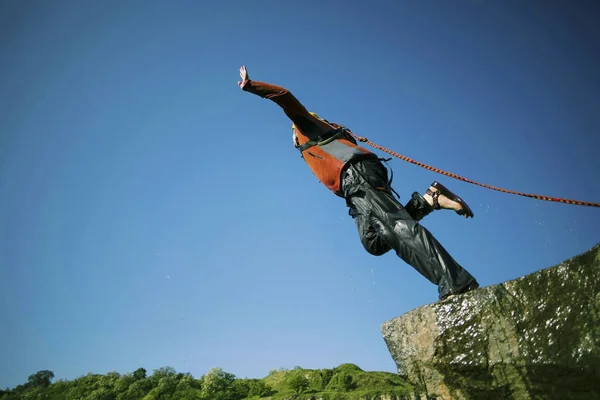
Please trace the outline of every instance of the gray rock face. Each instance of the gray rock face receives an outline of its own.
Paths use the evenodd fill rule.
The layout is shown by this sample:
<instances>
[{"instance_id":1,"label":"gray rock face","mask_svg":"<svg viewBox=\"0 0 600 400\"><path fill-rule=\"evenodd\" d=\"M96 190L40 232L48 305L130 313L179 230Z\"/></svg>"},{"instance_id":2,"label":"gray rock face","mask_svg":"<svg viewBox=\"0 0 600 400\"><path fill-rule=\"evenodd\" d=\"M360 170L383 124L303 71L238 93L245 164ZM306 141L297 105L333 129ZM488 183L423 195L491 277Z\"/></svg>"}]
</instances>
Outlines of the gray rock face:
<instances>
[{"instance_id":1,"label":"gray rock face","mask_svg":"<svg viewBox=\"0 0 600 400\"><path fill-rule=\"evenodd\" d=\"M422 398L443 400L454 399L600 399L600 243L591 250L557 265L511 281L452 297L448 300L420 307L382 324L383 337L398 368L398 373L419 388Z\"/></svg>"}]
</instances>

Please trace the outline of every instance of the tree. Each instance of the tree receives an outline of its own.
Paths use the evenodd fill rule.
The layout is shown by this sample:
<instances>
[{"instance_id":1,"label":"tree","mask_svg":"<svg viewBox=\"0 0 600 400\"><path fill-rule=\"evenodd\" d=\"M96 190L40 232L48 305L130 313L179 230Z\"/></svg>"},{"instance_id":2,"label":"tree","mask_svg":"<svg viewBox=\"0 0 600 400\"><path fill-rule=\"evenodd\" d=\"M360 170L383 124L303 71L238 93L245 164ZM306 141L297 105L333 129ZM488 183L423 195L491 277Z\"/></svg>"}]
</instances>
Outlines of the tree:
<instances>
[{"instance_id":1,"label":"tree","mask_svg":"<svg viewBox=\"0 0 600 400\"><path fill-rule=\"evenodd\" d=\"M342 375L341 383L344 390L349 391L355 389L356 386L354 381L352 375L343 373L345 374Z\"/></svg>"},{"instance_id":2,"label":"tree","mask_svg":"<svg viewBox=\"0 0 600 400\"><path fill-rule=\"evenodd\" d=\"M203 385L203 390L208 394L215 394L218 392L226 391L235 379L235 375L226 372L221 369L223 368L213 368L204 376Z\"/></svg>"},{"instance_id":3,"label":"tree","mask_svg":"<svg viewBox=\"0 0 600 400\"><path fill-rule=\"evenodd\" d=\"M301 393L307 389L308 389L309 385L308 379L301 373L296 373L289 379L288 383L291 388L298 394Z\"/></svg>"},{"instance_id":4,"label":"tree","mask_svg":"<svg viewBox=\"0 0 600 400\"><path fill-rule=\"evenodd\" d=\"M201 395L201 384L199 380L194 379L190 373L186 373L182 375L177 385L173 398L180 400L199 399Z\"/></svg>"},{"instance_id":5,"label":"tree","mask_svg":"<svg viewBox=\"0 0 600 400\"><path fill-rule=\"evenodd\" d=\"M167 398L173 395L178 385L179 381L177 375L170 375L160 378L155 388L158 389L160 395Z\"/></svg>"},{"instance_id":6,"label":"tree","mask_svg":"<svg viewBox=\"0 0 600 400\"><path fill-rule=\"evenodd\" d=\"M258 396L259 397L266 397L270 395L272 391L271 387L261 380L257 379L252 379L248 381L249 391L247 396L250 397Z\"/></svg>"},{"instance_id":7,"label":"tree","mask_svg":"<svg viewBox=\"0 0 600 400\"><path fill-rule=\"evenodd\" d=\"M31 386L36 387L40 387L44 388L48 387L51 383L51 381L54 377L54 373L49 370L41 370L33 374L28 377L28 382Z\"/></svg>"},{"instance_id":8,"label":"tree","mask_svg":"<svg viewBox=\"0 0 600 400\"><path fill-rule=\"evenodd\" d=\"M127 392L128 388L132 384L136 381L132 373L126 373L119 377L116 381L114 385L114 388L117 393L123 393Z\"/></svg>"},{"instance_id":9,"label":"tree","mask_svg":"<svg viewBox=\"0 0 600 400\"><path fill-rule=\"evenodd\" d=\"M24 397L20 397L20 399L27 400L37 400L42 398L42 394L43 388L41 387L31 387L21 395Z\"/></svg>"},{"instance_id":10,"label":"tree","mask_svg":"<svg viewBox=\"0 0 600 400\"><path fill-rule=\"evenodd\" d=\"M87 398L87 399L92 400L113 400L115 397L114 393L109 389L108 388L102 387L91 392Z\"/></svg>"},{"instance_id":11,"label":"tree","mask_svg":"<svg viewBox=\"0 0 600 400\"><path fill-rule=\"evenodd\" d=\"M245 380L239 379L235 379L232 383L229 390L230 394L230 398L234 400L243 399L247 398L249 393L250 388L248 382Z\"/></svg>"},{"instance_id":12,"label":"tree","mask_svg":"<svg viewBox=\"0 0 600 400\"><path fill-rule=\"evenodd\" d=\"M145 379L146 377L146 373L147 373L146 369L142 368L138 368L135 372L134 370L133 376L136 381L138 380Z\"/></svg>"},{"instance_id":13,"label":"tree","mask_svg":"<svg viewBox=\"0 0 600 400\"><path fill-rule=\"evenodd\" d=\"M203 395L212 400L231 400L236 398L236 394L233 391L233 384L236 379L235 375L224 371L220 368L212 368L207 374L202 377L202 391Z\"/></svg>"},{"instance_id":14,"label":"tree","mask_svg":"<svg viewBox=\"0 0 600 400\"><path fill-rule=\"evenodd\" d=\"M154 370L153 373L152 377L155 377L159 379L163 377L165 377L172 376L177 374L176 370L172 367L169 366L165 367L161 367L157 369Z\"/></svg>"},{"instance_id":15,"label":"tree","mask_svg":"<svg viewBox=\"0 0 600 400\"><path fill-rule=\"evenodd\" d=\"M64 400L68 399L68 393L71 387L72 382L59 379L52 384L45 391L44 395L46 396L45 399L52 400L60 400L58 399Z\"/></svg>"},{"instance_id":16,"label":"tree","mask_svg":"<svg viewBox=\"0 0 600 400\"><path fill-rule=\"evenodd\" d=\"M335 374L329 385L329 389L348 391L356 389L357 385L353 378L352 374L345 372L339 372Z\"/></svg>"},{"instance_id":17,"label":"tree","mask_svg":"<svg viewBox=\"0 0 600 400\"><path fill-rule=\"evenodd\" d=\"M123 393L118 396L119 400L126 400L142 399L152 388L152 384L149 380L145 379L141 379L134 382L128 387L127 391Z\"/></svg>"},{"instance_id":18,"label":"tree","mask_svg":"<svg viewBox=\"0 0 600 400\"><path fill-rule=\"evenodd\" d=\"M322 389L325 389L331 380L334 375L334 371L331 369L324 369L320 371L321 385Z\"/></svg>"},{"instance_id":19,"label":"tree","mask_svg":"<svg viewBox=\"0 0 600 400\"><path fill-rule=\"evenodd\" d=\"M112 372L108 372L105 376L111 380L111 381L115 381L120 378L121 374L115 371L110 371Z\"/></svg>"}]
</instances>

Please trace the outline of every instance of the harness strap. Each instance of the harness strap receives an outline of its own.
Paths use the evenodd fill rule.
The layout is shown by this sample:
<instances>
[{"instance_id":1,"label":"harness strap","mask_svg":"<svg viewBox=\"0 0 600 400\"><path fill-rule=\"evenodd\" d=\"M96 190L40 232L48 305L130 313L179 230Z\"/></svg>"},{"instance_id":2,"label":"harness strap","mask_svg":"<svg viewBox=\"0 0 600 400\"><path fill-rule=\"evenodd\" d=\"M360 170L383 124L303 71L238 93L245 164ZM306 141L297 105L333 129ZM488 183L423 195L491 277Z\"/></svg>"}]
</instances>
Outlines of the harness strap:
<instances>
[{"instance_id":1,"label":"harness strap","mask_svg":"<svg viewBox=\"0 0 600 400\"><path fill-rule=\"evenodd\" d=\"M323 145L329 143L334 140L343 135L345 132L344 128L339 128L328 132L297 147L301 153L306 150L316 145Z\"/></svg>"},{"instance_id":2,"label":"harness strap","mask_svg":"<svg viewBox=\"0 0 600 400\"><path fill-rule=\"evenodd\" d=\"M379 160L384 162L389 168L390 170L390 178L388 182L389 189L395 194L398 199L400 198L400 195L395 191L391 185L392 185L393 179L393 169L389 166L388 161L390 161L393 159L391 158L386 158L388 159L382 158L378 158Z\"/></svg>"}]
</instances>

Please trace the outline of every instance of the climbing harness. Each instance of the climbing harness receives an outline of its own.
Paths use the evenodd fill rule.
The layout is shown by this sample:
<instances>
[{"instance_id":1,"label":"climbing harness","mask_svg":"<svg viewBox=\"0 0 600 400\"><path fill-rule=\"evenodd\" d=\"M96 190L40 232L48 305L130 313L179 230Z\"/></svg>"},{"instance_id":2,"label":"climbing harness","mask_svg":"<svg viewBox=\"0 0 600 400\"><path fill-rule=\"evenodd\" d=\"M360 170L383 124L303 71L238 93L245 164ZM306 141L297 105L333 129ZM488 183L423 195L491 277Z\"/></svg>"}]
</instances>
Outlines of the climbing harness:
<instances>
[{"instance_id":1,"label":"climbing harness","mask_svg":"<svg viewBox=\"0 0 600 400\"><path fill-rule=\"evenodd\" d=\"M393 170L390 165L389 167L388 161L390 161L393 159L389 158L379 158L380 161L385 163L388 168L389 168L390 172L390 178L388 182L388 189L392 191L398 199L400 199L400 195L394 190L392 186L393 178Z\"/></svg>"},{"instance_id":2,"label":"climbing harness","mask_svg":"<svg viewBox=\"0 0 600 400\"><path fill-rule=\"evenodd\" d=\"M355 134L346 128L348 132L358 140L371 146L403 160L434 172L459 180L493 190L516 195L532 198L545 201L557 202L575 205L594 207L600 207L600 203L568 199L545 196L533 194L529 194L511 190L496 187L471 180L455 174L444 171L409 158L378 145L370 141L365 137L361 137Z\"/></svg>"},{"instance_id":3,"label":"climbing harness","mask_svg":"<svg viewBox=\"0 0 600 400\"><path fill-rule=\"evenodd\" d=\"M301 153L306 150L316 145L322 146L331 142L341 136L345 133L344 129L340 128L330 131L323 135L317 137L317 138L310 140L304 144L296 146Z\"/></svg>"}]
</instances>

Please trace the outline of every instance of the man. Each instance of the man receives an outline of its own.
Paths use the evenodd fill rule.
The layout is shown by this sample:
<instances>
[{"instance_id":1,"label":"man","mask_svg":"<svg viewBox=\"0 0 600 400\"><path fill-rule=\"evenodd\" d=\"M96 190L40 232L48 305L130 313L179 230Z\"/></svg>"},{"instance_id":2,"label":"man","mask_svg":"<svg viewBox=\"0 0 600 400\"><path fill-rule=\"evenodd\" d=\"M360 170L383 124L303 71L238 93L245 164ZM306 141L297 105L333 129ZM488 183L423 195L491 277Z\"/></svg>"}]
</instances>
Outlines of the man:
<instances>
[{"instance_id":1,"label":"man","mask_svg":"<svg viewBox=\"0 0 600 400\"><path fill-rule=\"evenodd\" d=\"M438 293L440 300L478 288L479 284L473 276L454 260L430 232L418 222L437 208L453 210L466 218L474 216L467 204L438 182L433 182L424 195L414 192L406 205L402 206L392 194L392 189L388 180L388 171L375 154L359 145L346 128L331 123L306 109L291 92L281 86L250 80L246 67L242 66L240 70L241 80L238 84L242 90L270 100L279 105L292 122L293 142L307 164L320 182L338 196L344 198L357 227L360 239L366 251L376 256L382 255L393 249L399 257L438 287Z\"/></svg>"}]
</instances>

